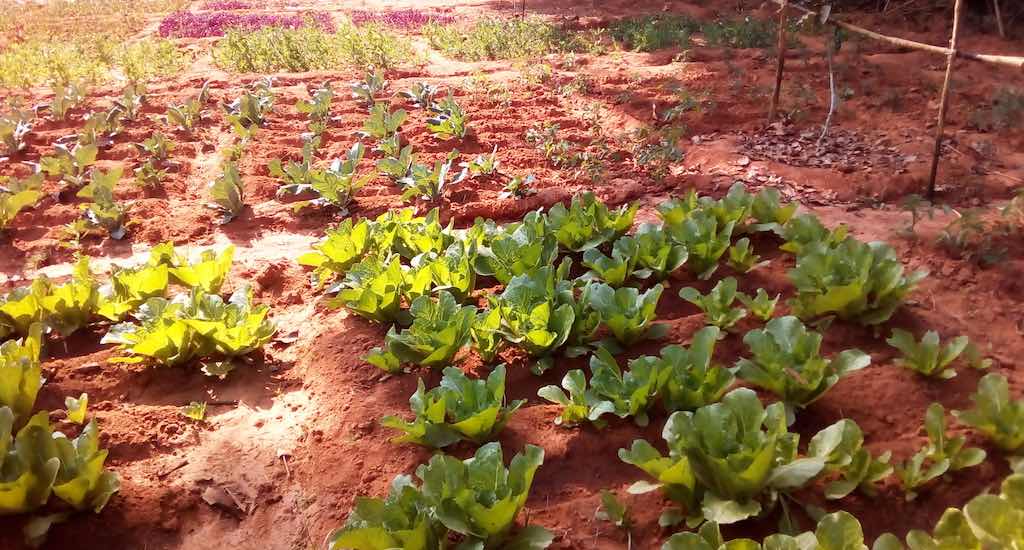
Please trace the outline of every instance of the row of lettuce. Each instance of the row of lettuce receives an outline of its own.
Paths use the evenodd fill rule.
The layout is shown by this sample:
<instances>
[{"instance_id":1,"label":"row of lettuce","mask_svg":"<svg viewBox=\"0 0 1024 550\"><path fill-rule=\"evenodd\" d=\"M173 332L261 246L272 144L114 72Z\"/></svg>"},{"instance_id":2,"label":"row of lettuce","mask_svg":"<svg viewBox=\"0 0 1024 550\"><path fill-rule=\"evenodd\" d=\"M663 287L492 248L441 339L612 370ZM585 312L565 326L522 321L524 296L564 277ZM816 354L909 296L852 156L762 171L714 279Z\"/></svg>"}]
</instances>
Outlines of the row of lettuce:
<instances>
[{"instance_id":1,"label":"row of lettuce","mask_svg":"<svg viewBox=\"0 0 1024 550\"><path fill-rule=\"evenodd\" d=\"M409 403L415 418L385 417L382 424L401 432L394 440L441 448L462 440L481 444L494 439L523 401L505 401L506 368L499 364L485 380L472 380L452 364L467 347L488 363L496 363L505 347L517 347L535 359L536 373L551 367L558 352L570 357L592 352L590 381L581 369L568 372L560 387L542 387L539 396L562 406L558 424L604 423L606 414L645 423L656 404L670 414L664 433L670 455L664 456L643 439L620 451L620 458L651 475L655 482L638 482L631 492L661 491L678 506L664 512L662 524L732 523L771 512L794 491L823 480L828 499L840 499L856 490L873 495L876 484L894 474L910 499L930 480L981 463L986 453L948 435L943 406L933 403L924 420L929 442L904 463L892 464L888 453L875 457L865 447L860 426L844 419L814 435L804 456L798 453L799 434L788 431L797 410L813 403L847 374L869 365L870 357L858 350L845 350L828 359L819 355L822 336L801 322L828 315L874 327L888 320L924 274L906 275L893 250L883 243L862 243L847 235L845 228L827 229L812 214L799 215L770 188L752 196L738 185L719 201L691 194L659 206L662 224L643 224L630 236L636 205L610 209L589 193L502 227L483 219L465 230L442 225L435 210L420 218L411 209L387 212L374 220L344 221L298 262L313 268L313 281L333 295L327 302L376 322L392 324L382 348L372 350L365 360L392 373L409 364L444 368L441 385L428 390L422 381ZM542 548L552 541L535 526L514 530L515 514L526 498L508 487L494 496L471 472L481 455L462 462L440 454L418 471L422 486L401 475L387 499L363 499L332 539L332 548L433 547L449 530L486 547L521 544ZM612 351L665 333L665 325L654 322L664 279L680 268L706 280L725 261L738 275L759 265L749 238L762 231L777 234L797 261L789 276L797 291L787 304L794 315L772 318L777 300L762 291L741 300L766 326L749 331L743 338L751 353L728 370L713 361L715 343L749 311L735 306L737 280L725 277L706 296L689 287L679 293L702 309L709 326L695 333L689 346L670 345L657 357L641 357L620 368ZM1024 444L1024 403L1011 400L1006 378L992 373L982 379L971 410L956 413L959 420L990 436L1013 460ZM943 346L934 332L919 340L897 328L889 342L903 352L900 363L926 376L944 379L955 373L950 364L962 355L972 367L989 366L963 336ZM737 377L776 395L780 401L765 407L749 388L728 391ZM453 469L445 479L459 488L435 489L424 476L442 463ZM477 277L490 277L505 286L500 293L477 292ZM518 461L538 462L536 449L528 448ZM479 451L488 457L498 449L488 443ZM694 540L682 535L665 544L672 545ZM573 256L581 256L584 269L573 269Z\"/></svg>"}]
</instances>

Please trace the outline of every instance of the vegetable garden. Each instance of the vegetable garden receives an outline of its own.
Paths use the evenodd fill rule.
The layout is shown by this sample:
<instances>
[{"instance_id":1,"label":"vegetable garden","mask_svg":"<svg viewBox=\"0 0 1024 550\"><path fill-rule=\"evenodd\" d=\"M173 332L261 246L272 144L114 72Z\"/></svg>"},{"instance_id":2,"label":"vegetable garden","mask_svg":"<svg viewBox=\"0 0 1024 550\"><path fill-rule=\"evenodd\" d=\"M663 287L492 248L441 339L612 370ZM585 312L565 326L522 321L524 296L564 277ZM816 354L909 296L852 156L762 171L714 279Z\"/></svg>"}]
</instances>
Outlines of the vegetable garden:
<instances>
[{"instance_id":1,"label":"vegetable garden","mask_svg":"<svg viewBox=\"0 0 1024 550\"><path fill-rule=\"evenodd\" d=\"M274 3L125 0L118 5L64 2L14 7L23 18L0 17L0 461L0 547L423 549L639 548L990 549L1024 546L1024 399L1018 358L1024 351L1024 77L962 67L951 94L972 111L946 115L946 161L935 197L921 197L933 140L916 122L939 107L912 101L937 89L944 72L910 51L841 36L812 21L792 22L787 79L775 122L764 126L777 38L774 11L733 2L669 2L657 9L620 2L531 3L525 17L507 3L379 6L349 1L297 6ZM843 17L942 40L929 18L947 8L908 1L881 12L843 5ZM966 16L959 37L971 49L1016 56L1024 52L1013 8L1003 8L1007 38L987 36L985 14Z\"/></svg>"}]
</instances>

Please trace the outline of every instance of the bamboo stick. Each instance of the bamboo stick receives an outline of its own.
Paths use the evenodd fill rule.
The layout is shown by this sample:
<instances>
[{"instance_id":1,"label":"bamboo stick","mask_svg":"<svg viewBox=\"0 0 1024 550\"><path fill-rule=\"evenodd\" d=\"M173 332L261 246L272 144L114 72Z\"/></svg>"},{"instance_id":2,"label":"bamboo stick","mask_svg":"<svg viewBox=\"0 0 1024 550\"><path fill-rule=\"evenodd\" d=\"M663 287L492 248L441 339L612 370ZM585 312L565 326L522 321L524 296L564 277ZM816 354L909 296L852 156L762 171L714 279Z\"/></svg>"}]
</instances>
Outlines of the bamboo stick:
<instances>
[{"instance_id":1,"label":"bamboo stick","mask_svg":"<svg viewBox=\"0 0 1024 550\"><path fill-rule=\"evenodd\" d=\"M1005 29L1003 24L999 2L999 0L992 0L994 16L996 20L998 32L1000 37L1006 39Z\"/></svg>"},{"instance_id":2,"label":"bamboo stick","mask_svg":"<svg viewBox=\"0 0 1024 550\"><path fill-rule=\"evenodd\" d=\"M779 12L779 21L777 53L778 57L777 61L775 85L769 111L768 120L769 125L775 118L780 97L781 87L783 78L786 50L786 29L787 21L786 10L788 6L788 0L783 0Z\"/></svg>"},{"instance_id":3,"label":"bamboo stick","mask_svg":"<svg viewBox=\"0 0 1024 550\"><path fill-rule=\"evenodd\" d=\"M959 33L962 16L963 0L956 0L954 10L953 25L950 43L950 54L948 55L946 72L940 98L935 144L933 154L928 183L927 196L930 201L934 199L935 187L938 165L941 154L941 149L944 133L945 117L948 105L951 83L959 38Z\"/></svg>"},{"instance_id":4,"label":"bamboo stick","mask_svg":"<svg viewBox=\"0 0 1024 550\"><path fill-rule=\"evenodd\" d=\"M963 51L954 51L946 47L938 46L885 35L854 25L830 17L826 23L838 26L851 32L872 38L892 45L934 53L948 56L952 54L958 57L993 64L1005 65L1024 71L1024 57L975 53ZM794 3L789 3L790 7L806 14L818 17L818 12ZM784 0L770 0L778 5L782 5Z\"/></svg>"}]
</instances>

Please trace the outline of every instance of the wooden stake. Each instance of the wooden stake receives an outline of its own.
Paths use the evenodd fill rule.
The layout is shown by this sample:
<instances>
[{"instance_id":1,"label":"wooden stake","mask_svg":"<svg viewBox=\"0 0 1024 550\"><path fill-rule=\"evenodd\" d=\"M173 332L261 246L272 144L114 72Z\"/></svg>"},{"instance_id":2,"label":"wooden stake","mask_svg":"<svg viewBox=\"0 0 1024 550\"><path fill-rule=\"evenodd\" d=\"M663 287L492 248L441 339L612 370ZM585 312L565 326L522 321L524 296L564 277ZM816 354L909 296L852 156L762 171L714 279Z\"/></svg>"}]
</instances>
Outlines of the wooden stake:
<instances>
[{"instance_id":1,"label":"wooden stake","mask_svg":"<svg viewBox=\"0 0 1024 550\"><path fill-rule=\"evenodd\" d=\"M954 9L953 26L945 76L941 93L936 133L936 137L928 183L927 197L931 202L934 198L936 178L944 131L945 117L948 105L951 83L959 38L960 25L962 16L963 0L956 0Z\"/></svg>"},{"instance_id":2,"label":"wooden stake","mask_svg":"<svg viewBox=\"0 0 1024 550\"><path fill-rule=\"evenodd\" d=\"M787 21L786 10L788 6L788 0L782 0L782 4L779 13L779 21L777 53L778 57L777 61L775 85L769 111L767 124L771 124L775 118L780 97L781 88L783 77L787 43L786 38L786 31Z\"/></svg>"},{"instance_id":3,"label":"wooden stake","mask_svg":"<svg viewBox=\"0 0 1024 550\"><path fill-rule=\"evenodd\" d=\"M1001 12L999 2L999 0L992 0L994 16L996 20L998 32L1000 37L1005 39L1006 37L1005 30L1001 16Z\"/></svg>"}]
</instances>

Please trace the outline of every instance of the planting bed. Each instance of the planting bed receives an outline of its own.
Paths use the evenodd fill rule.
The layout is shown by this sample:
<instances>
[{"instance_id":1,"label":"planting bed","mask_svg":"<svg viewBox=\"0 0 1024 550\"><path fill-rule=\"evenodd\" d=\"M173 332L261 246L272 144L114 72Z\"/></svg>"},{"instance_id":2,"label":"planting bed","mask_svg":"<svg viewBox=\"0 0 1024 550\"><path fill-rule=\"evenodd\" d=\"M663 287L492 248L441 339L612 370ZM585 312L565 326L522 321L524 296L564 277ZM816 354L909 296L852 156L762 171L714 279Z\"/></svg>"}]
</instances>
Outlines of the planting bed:
<instances>
[{"instance_id":1,"label":"planting bed","mask_svg":"<svg viewBox=\"0 0 1024 550\"><path fill-rule=\"evenodd\" d=\"M963 411L984 372L962 367L951 380L927 378L895 364L900 353L885 342L892 328L969 337L1007 378L1014 397L1024 392L1024 241L1020 233L996 237L999 259L982 266L970 248L951 249L936 242L956 216L978 207L980 219L994 221L1024 182L1023 127L981 132L969 118L999 87L1024 87L1024 78L966 62L957 71L937 201L953 208L922 219L908 236L909 211L900 207L908 196L923 193L933 141L932 127L944 59L859 41L836 57L848 94L829 139L816 143L827 109L827 78L820 38L810 37L793 53L783 94L786 122L763 124L775 66L769 50L702 47L699 35L684 56L679 49L552 54L530 61L460 61L433 51L409 14L394 24L422 58L386 73L389 96L424 81L449 91L469 116L471 133L462 140L439 140L425 126L429 113L396 96L391 103L410 112L400 134L430 166L457 148L464 162L497 148L501 177L467 179L452 186L437 205L442 220L464 229L482 217L506 224L590 190L610 206L639 203L635 224L658 221L657 204L692 191L718 199L737 181L753 193L770 186L830 227L845 223L860 241L888 241L908 271L930 272L891 319L875 328L837 320L824 330L824 356L855 347L871 355L871 366L851 374L795 417L803 441L843 417L857 421L873 454L891 451L894 463L907 459L928 440L921 423L930 402ZM349 84L366 76L362 69L273 74L274 108L238 162L245 189L245 209L227 225L208 207L208 183L220 175L222 154L236 139L221 108L264 75L228 73L212 64L207 39L177 38L176 44L196 54L186 71L148 84L148 104L98 156L98 168L123 167L126 175L114 194L127 205L128 235L123 241L89 235L79 247L97 273L146 260L152 246L171 240L180 250L236 248L226 291L252 283L256 302L268 305L279 331L223 381L188 367L152 367L108 362L119 352L99 342L107 328L94 325L48 345L37 409L62 410L65 397L89 394L89 415L99 423L107 467L121 476L121 487L100 514L78 513L51 529L44 548L274 548L323 548L327 535L343 524L357 496L384 496L394 476L413 473L434 451L389 441L396 433L380 425L382 416L409 416L409 400L421 376L429 389L441 381L439 368L387 375L362 358L382 344L389 327L329 306L298 260L341 218L336 210L312 208L295 213L266 165L274 159L299 161L307 119L294 105L326 81L336 92L318 158L339 159L350 149L366 117L366 108L350 95ZM647 474L619 460L617 452L642 437L664 451L661 433L668 415L655 406L646 428L616 417L604 428L555 426L560 408L536 396L572 369L587 369L588 357L554 359L554 367L538 377L527 354L509 347L501 356L508 369L506 398L526 400L497 438L509 458L531 443L545 452L519 523L542 525L554 534L553 549L658 548L677 528L659 527L659 515L671 504L657 492L631 496L626 489ZM977 432L949 418L950 431L989 452L986 462L930 482L909 502L894 476L879 484L877 495L824 500L821 480L793 494L801 502L856 515L869 541L883 533L932 528L943 512L995 487L1011 472L1002 453ZM705 323L702 311L677 295L687 285L706 293L724 276L737 277L741 292L783 294L776 316L790 313L792 255L778 250L783 241L767 231L750 238L766 265L743 275L724 265L707 281L679 268L668 279L656 313L668 336L627 347L618 361L655 354L668 343L686 344ZM71 274L76 251L66 245L62 227L79 217L84 199L57 197L50 178L37 205L20 213L0 239L0 290L7 292L42 274L62 281ZM78 132L86 113L111 107L122 87L101 84L63 122L37 118L23 151L0 163L0 175L26 177L59 137ZM656 116L681 102L673 83L698 96L701 107L680 114L682 158L659 172L635 162L627 132L657 124ZM296 10L322 10L316 21L326 27L353 10L378 14L393 2L336 2L310 4L194 2L192 17L222 9L232 17L297 26ZM581 29L600 29L616 18L643 13L634 2L529 2L530 10ZM601 155L602 173L593 179L577 168L555 166L526 136L539 123L558 124L557 136ZM401 188L379 175L355 194L347 216L370 219L410 204L424 214L435 204L403 200ZM174 142L173 169L156 190L133 186L129 175L145 158L134 146L158 130ZM509 14L507 2L438 1L399 3L411 10L424 3L436 22ZM212 103L192 133L176 130L163 119L168 107L193 98L207 81ZM633 527L627 532L595 517L602 489L612 490L631 507ZM748 317L718 343L715 360L728 367L747 354L743 334L762 325ZM969 26L963 39L969 50L1021 54L1022 41L999 40ZM669 2L664 11L710 20L734 7L735 2ZM774 516L723 527L725 535L757 539L777 531ZM0 548L21 548L23 516L0 517ZM517 199L501 195L509 177L533 174L536 193ZM468 348L458 355L458 365L472 377L486 377L490 369ZM941 44L947 30L938 22L914 26L916 39ZM192 401L208 403L206 421L197 423L180 413ZM47 103L53 93L37 87L25 96L26 104ZM478 446L463 440L445 452L466 459ZM902 32L896 24L866 13L860 22ZM140 35L198 36L165 31L154 19ZM491 277L479 277L478 287L499 294L502 286ZM551 68L544 78L529 78L542 63ZM382 159L367 140L367 158Z\"/></svg>"}]
</instances>

